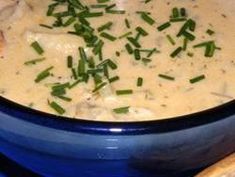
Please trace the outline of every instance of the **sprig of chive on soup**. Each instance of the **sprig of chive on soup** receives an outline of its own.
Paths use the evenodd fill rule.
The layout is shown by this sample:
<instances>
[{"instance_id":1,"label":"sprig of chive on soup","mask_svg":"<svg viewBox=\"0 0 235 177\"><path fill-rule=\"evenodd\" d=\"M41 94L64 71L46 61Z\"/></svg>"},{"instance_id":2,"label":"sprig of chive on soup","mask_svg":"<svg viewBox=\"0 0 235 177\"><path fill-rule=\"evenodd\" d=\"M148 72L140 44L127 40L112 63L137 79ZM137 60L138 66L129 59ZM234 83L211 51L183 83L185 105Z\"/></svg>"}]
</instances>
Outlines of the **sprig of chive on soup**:
<instances>
[{"instance_id":1,"label":"sprig of chive on soup","mask_svg":"<svg viewBox=\"0 0 235 177\"><path fill-rule=\"evenodd\" d=\"M0 0L0 28L1 32L0 39L0 92L1 96L31 108L58 115L62 115L66 117L105 121L137 121L170 118L204 110L227 102L234 99L235 93L235 2L231 0L225 2L218 0L118 0Z\"/></svg>"}]
</instances>

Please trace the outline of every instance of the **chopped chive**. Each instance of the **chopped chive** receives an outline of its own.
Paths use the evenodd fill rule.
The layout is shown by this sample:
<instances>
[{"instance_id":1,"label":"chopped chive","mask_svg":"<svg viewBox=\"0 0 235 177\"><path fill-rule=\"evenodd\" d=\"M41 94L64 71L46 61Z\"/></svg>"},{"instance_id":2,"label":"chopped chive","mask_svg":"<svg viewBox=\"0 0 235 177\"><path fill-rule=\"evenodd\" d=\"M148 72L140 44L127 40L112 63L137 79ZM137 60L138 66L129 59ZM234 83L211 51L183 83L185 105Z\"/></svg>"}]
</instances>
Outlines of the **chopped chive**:
<instances>
[{"instance_id":1,"label":"chopped chive","mask_svg":"<svg viewBox=\"0 0 235 177\"><path fill-rule=\"evenodd\" d=\"M37 41L34 41L31 45L32 48L40 55L41 55L45 52L44 51L40 45Z\"/></svg>"},{"instance_id":2,"label":"chopped chive","mask_svg":"<svg viewBox=\"0 0 235 177\"><path fill-rule=\"evenodd\" d=\"M104 44L104 43L101 39L95 46L92 51L95 55L99 54L101 51Z\"/></svg>"},{"instance_id":3,"label":"chopped chive","mask_svg":"<svg viewBox=\"0 0 235 177\"><path fill-rule=\"evenodd\" d=\"M78 79L77 72L75 68L73 68L71 69L73 76L73 77L76 81Z\"/></svg>"},{"instance_id":4,"label":"chopped chive","mask_svg":"<svg viewBox=\"0 0 235 177\"><path fill-rule=\"evenodd\" d=\"M71 89L78 85L78 84L82 82L81 80L78 80L76 81L69 86L68 89Z\"/></svg>"},{"instance_id":5,"label":"chopped chive","mask_svg":"<svg viewBox=\"0 0 235 177\"><path fill-rule=\"evenodd\" d=\"M175 79L174 77L163 74L162 74L157 75L161 78L172 81L176 80Z\"/></svg>"},{"instance_id":6,"label":"chopped chive","mask_svg":"<svg viewBox=\"0 0 235 177\"><path fill-rule=\"evenodd\" d=\"M63 26L63 22L61 17L57 17L56 20L52 25L54 27L59 27Z\"/></svg>"},{"instance_id":7,"label":"chopped chive","mask_svg":"<svg viewBox=\"0 0 235 177\"><path fill-rule=\"evenodd\" d=\"M88 65L89 67L94 69L95 67L95 62L93 57L89 57L87 61L88 63Z\"/></svg>"},{"instance_id":8,"label":"chopped chive","mask_svg":"<svg viewBox=\"0 0 235 177\"><path fill-rule=\"evenodd\" d=\"M113 112L117 114L127 114L129 112L129 108L131 107L127 106L129 107L122 107L113 109Z\"/></svg>"},{"instance_id":9,"label":"chopped chive","mask_svg":"<svg viewBox=\"0 0 235 177\"><path fill-rule=\"evenodd\" d=\"M132 32L130 31L128 32L127 32L124 34L118 37L120 39L124 38L132 34Z\"/></svg>"},{"instance_id":10,"label":"chopped chive","mask_svg":"<svg viewBox=\"0 0 235 177\"><path fill-rule=\"evenodd\" d=\"M194 55L194 53L190 52L189 52L186 54L190 57L193 57Z\"/></svg>"},{"instance_id":11,"label":"chopped chive","mask_svg":"<svg viewBox=\"0 0 235 177\"><path fill-rule=\"evenodd\" d=\"M45 60L47 58L40 58L31 60L25 62L24 65L34 65Z\"/></svg>"},{"instance_id":12,"label":"chopped chive","mask_svg":"<svg viewBox=\"0 0 235 177\"><path fill-rule=\"evenodd\" d=\"M53 27L45 24L39 24L40 26L45 28L52 29L53 29Z\"/></svg>"},{"instance_id":13,"label":"chopped chive","mask_svg":"<svg viewBox=\"0 0 235 177\"><path fill-rule=\"evenodd\" d=\"M169 20L171 21L169 22L174 22L172 23L178 22L182 22L188 20L185 18L174 18Z\"/></svg>"},{"instance_id":14,"label":"chopped chive","mask_svg":"<svg viewBox=\"0 0 235 177\"><path fill-rule=\"evenodd\" d=\"M102 37L107 39L111 41L115 41L117 38L105 32L103 32L99 35Z\"/></svg>"},{"instance_id":15,"label":"chopped chive","mask_svg":"<svg viewBox=\"0 0 235 177\"><path fill-rule=\"evenodd\" d=\"M193 84L203 80L206 78L205 75L201 75L196 77L195 77L191 79L190 78L190 83Z\"/></svg>"},{"instance_id":16,"label":"chopped chive","mask_svg":"<svg viewBox=\"0 0 235 177\"><path fill-rule=\"evenodd\" d=\"M92 8L107 8L108 5L104 4L93 4L89 6Z\"/></svg>"},{"instance_id":17,"label":"chopped chive","mask_svg":"<svg viewBox=\"0 0 235 177\"><path fill-rule=\"evenodd\" d=\"M188 44L188 38L184 38L183 45L183 50L186 51Z\"/></svg>"},{"instance_id":18,"label":"chopped chive","mask_svg":"<svg viewBox=\"0 0 235 177\"><path fill-rule=\"evenodd\" d=\"M69 26L75 22L76 20L76 18L75 17L71 17L62 25L65 27Z\"/></svg>"},{"instance_id":19,"label":"chopped chive","mask_svg":"<svg viewBox=\"0 0 235 177\"><path fill-rule=\"evenodd\" d=\"M87 70L87 74L94 74L101 73L105 70L101 69L89 69L91 70Z\"/></svg>"},{"instance_id":20,"label":"chopped chive","mask_svg":"<svg viewBox=\"0 0 235 177\"><path fill-rule=\"evenodd\" d=\"M88 60L86 53L83 47L79 47L79 51L80 59L84 61L84 62Z\"/></svg>"},{"instance_id":21,"label":"chopped chive","mask_svg":"<svg viewBox=\"0 0 235 177\"><path fill-rule=\"evenodd\" d=\"M167 38L169 42L173 45L177 44L176 43L173 38L169 35L166 35Z\"/></svg>"},{"instance_id":22,"label":"chopped chive","mask_svg":"<svg viewBox=\"0 0 235 177\"><path fill-rule=\"evenodd\" d=\"M128 19L125 19L125 24L128 29L130 29L130 23Z\"/></svg>"},{"instance_id":23,"label":"chopped chive","mask_svg":"<svg viewBox=\"0 0 235 177\"><path fill-rule=\"evenodd\" d=\"M180 10L180 14L182 17L186 17L187 16L186 9L185 8L181 8Z\"/></svg>"},{"instance_id":24,"label":"chopped chive","mask_svg":"<svg viewBox=\"0 0 235 177\"><path fill-rule=\"evenodd\" d=\"M109 0L97 0L98 3L105 3L111 1Z\"/></svg>"},{"instance_id":25,"label":"chopped chive","mask_svg":"<svg viewBox=\"0 0 235 177\"><path fill-rule=\"evenodd\" d=\"M62 24L61 21L62 23L62 17L67 17L71 15L69 11L65 11L63 12L54 13L53 16L53 17L57 18L58 22ZM55 24L54 23L54 25L55 25ZM58 24L57 23L57 25L58 25Z\"/></svg>"},{"instance_id":26,"label":"chopped chive","mask_svg":"<svg viewBox=\"0 0 235 177\"><path fill-rule=\"evenodd\" d=\"M106 13L115 14L125 14L125 11L123 10L106 10Z\"/></svg>"},{"instance_id":27,"label":"chopped chive","mask_svg":"<svg viewBox=\"0 0 235 177\"><path fill-rule=\"evenodd\" d=\"M107 85L107 84L108 83L104 82L102 83L95 88L92 92L94 93L98 91Z\"/></svg>"},{"instance_id":28,"label":"chopped chive","mask_svg":"<svg viewBox=\"0 0 235 177\"><path fill-rule=\"evenodd\" d=\"M140 39L141 35L139 32L135 35L137 36L133 39L136 41L138 41Z\"/></svg>"},{"instance_id":29,"label":"chopped chive","mask_svg":"<svg viewBox=\"0 0 235 177\"><path fill-rule=\"evenodd\" d=\"M138 42L138 41L131 37L127 37L128 41L132 44L137 48L140 48L141 46Z\"/></svg>"},{"instance_id":30,"label":"chopped chive","mask_svg":"<svg viewBox=\"0 0 235 177\"><path fill-rule=\"evenodd\" d=\"M79 17L80 18L78 18L80 23L84 25L90 26L90 22L85 18L84 17L80 17L77 15L74 15Z\"/></svg>"},{"instance_id":31,"label":"chopped chive","mask_svg":"<svg viewBox=\"0 0 235 177\"><path fill-rule=\"evenodd\" d=\"M151 49L140 49L139 48L140 52L151 53L151 55L147 57L150 57L152 54L152 53L157 52L157 49L155 48Z\"/></svg>"},{"instance_id":32,"label":"chopped chive","mask_svg":"<svg viewBox=\"0 0 235 177\"><path fill-rule=\"evenodd\" d=\"M118 95L126 95L133 94L133 90L129 89L125 90L117 90L116 93Z\"/></svg>"},{"instance_id":33,"label":"chopped chive","mask_svg":"<svg viewBox=\"0 0 235 177\"><path fill-rule=\"evenodd\" d=\"M161 51L159 51L155 48L153 48L150 52L149 50L149 54L147 55L148 59L150 57L155 53L159 53Z\"/></svg>"},{"instance_id":34,"label":"chopped chive","mask_svg":"<svg viewBox=\"0 0 235 177\"><path fill-rule=\"evenodd\" d=\"M44 70L40 73L39 73L34 81L37 83L38 83L43 80L50 76L50 71L55 67L52 66Z\"/></svg>"},{"instance_id":35,"label":"chopped chive","mask_svg":"<svg viewBox=\"0 0 235 177\"><path fill-rule=\"evenodd\" d=\"M141 59L140 50L139 49L135 49L134 52L135 61L136 60L140 60Z\"/></svg>"},{"instance_id":36,"label":"chopped chive","mask_svg":"<svg viewBox=\"0 0 235 177\"><path fill-rule=\"evenodd\" d=\"M125 46L126 49L129 54L133 54L134 51L131 45L127 43Z\"/></svg>"},{"instance_id":37,"label":"chopped chive","mask_svg":"<svg viewBox=\"0 0 235 177\"><path fill-rule=\"evenodd\" d=\"M103 12L94 12L84 11L86 12L81 12L79 15L80 18L90 18L99 17L104 15Z\"/></svg>"},{"instance_id":38,"label":"chopped chive","mask_svg":"<svg viewBox=\"0 0 235 177\"><path fill-rule=\"evenodd\" d=\"M149 33L145 31L142 27L138 26L137 28L136 26L136 31L143 36L147 36L148 34Z\"/></svg>"},{"instance_id":39,"label":"chopped chive","mask_svg":"<svg viewBox=\"0 0 235 177\"><path fill-rule=\"evenodd\" d=\"M121 53L118 51L115 52L115 53L117 57L120 57Z\"/></svg>"},{"instance_id":40,"label":"chopped chive","mask_svg":"<svg viewBox=\"0 0 235 177\"><path fill-rule=\"evenodd\" d=\"M169 22L167 22L161 25L162 26L157 27L158 31L162 31L170 27L171 25L171 23Z\"/></svg>"},{"instance_id":41,"label":"chopped chive","mask_svg":"<svg viewBox=\"0 0 235 177\"><path fill-rule=\"evenodd\" d=\"M52 85L52 90L58 90L67 88L69 85L69 83L65 83L63 84L57 84L53 86Z\"/></svg>"},{"instance_id":42,"label":"chopped chive","mask_svg":"<svg viewBox=\"0 0 235 177\"><path fill-rule=\"evenodd\" d=\"M101 49L98 53L98 57L100 61L103 61L103 53Z\"/></svg>"},{"instance_id":43,"label":"chopped chive","mask_svg":"<svg viewBox=\"0 0 235 177\"><path fill-rule=\"evenodd\" d=\"M145 11L136 11L136 14L140 14L144 13L150 15L151 15L151 12Z\"/></svg>"},{"instance_id":44,"label":"chopped chive","mask_svg":"<svg viewBox=\"0 0 235 177\"><path fill-rule=\"evenodd\" d=\"M115 5L117 4L113 4L109 5L106 9L107 10L109 10L117 6Z\"/></svg>"},{"instance_id":45,"label":"chopped chive","mask_svg":"<svg viewBox=\"0 0 235 177\"><path fill-rule=\"evenodd\" d=\"M204 56L207 57L213 57L213 56L215 52L215 50L221 50L221 48L216 47L216 45L214 41L207 41L209 42L204 42L193 46L194 48L198 48L205 47L205 52Z\"/></svg>"},{"instance_id":46,"label":"chopped chive","mask_svg":"<svg viewBox=\"0 0 235 177\"><path fill-rule=\"evenodd\" d=\"M143 52L148 53L153 51L150 49L140 49L139 48L140 52Z\"/></svg>"},{"instance_id":47,"label":"chopped chive","mask_svg":"<svg viewBox=\"0 0 235 177\"><path fill-rule=\"evenodd\" d=\"M51 16L54 12L55 9L58 4L59 6L59 3L55 3L48 6L47 16Z\"/></svg>"},{"instance_id":48,"label":"chopped chive","mask_svg":"<svg viewBox=\"0 0 235 177\"><path fill-rule=\"evenodd\" d=\"M153 0L145 0L144 3L146 4L152 1Z\"/></svg>"},{"instance_id":49,"label":"chopped chive","mask_svg":"<svg viewBox=\"0 0 235 177\"><path fill-rule=\"evenodd\" d=\"M69 102L73 101L72 100L71 98L63 96L57 96L57 98L59 98L64 101Z\"/></svg>"},{"instance_id":50,"label":"chopped chive","mask_svg":"<svg viewBox=\"0 0 235 177\"><path fill-rule=\"evenodd\" d=\"M109 79L109 83L112 83L119 80L121 78L118 76L114 76L116 77L113 77Z\"/></svg>"},{"instance_id":51,"label":"chopped chive","mask_svg":"<svg viewBox=\"0 0 235 177\"><path fill-rule=\"evenodd\" d=\"M85 61L81 59L79 60L78 69L78 75L81 76L84 74L85 74L85 68L86 70L85 65Z\"/></svg>"},{"instance_id":52,"label":"chopped chive","mask_svg":"<svg viewBox=\"0 0 235 177\"><path fill-rule=\"evenodd\" d=\"M207 45L206 48L205 53L205 57L213 57L215 50L216 50L216 46L214 45Z\"/></svg>"},{"instance_id":53,"label":"chopped chive","mask_svg":"<svg viewBox=\"0 0 235 177\"><path fill-rule=\"evenodd\" d=\"M105 8L106 13L115 14L125 14L125 10L113 10L116 6L116 4L113 4Z\"/></svg>"},{"instance_id":54,"label":"chopped chive","mask_svg":"<svg viewBox=\"0 0 235 177\"><path fill-rule=\"evenodd\" d=\"M212 36L215 32L210 29L209 28L206 32L207 34L211 36L211 34Z\"/></svg>"},{"instance_id":55,"label":"chopped chive","mask_svg":"<svg viewBox=\"0 0 235 177\"><path fill-rule=\"evenodd\" d=\"M103 61L97 65L97 68L104 67L102 66L107 66L107 65L112 69L114 70L117 69L117 64L112 61L113 60L107 59Z\"/></svg>"},{"instance_id":56,"label":"chopped chive","mask_svg":"<svg viewBox=\"0 0 235 177\"><path fill-rule=\"evenodd\" d=\"M148 58L142 58L142 62L145 64L147 64L151 62L152 62L152 60Z\"/></svg>"},{"instance_id":57,"label":"chopped chive","mask_svg":"<svg viewBox=\"0 0 235 177\"><path fill-rule=\"evenodd\" d=\"M72 56L68 56L67 59L67 66L68 68L72 68L73 66L73 57Z\"/></svg>"},{"instance_id":58,"label":"chopped chive","mask_svg":"<svg viewBox=\"0 0 235 177\"><path fill-rule=\"evenodd\" d=\"M188 20L187 20L181 28L178 34L177 33L177 37L181 37L179 36L184 35L186 37L185 35L189 35L187 31L189 29L191 31L195 31L196 26L196 22L194 20L190 19Z\"/></svg>"},{"instance_id":59,"label":"chopped chive","mask_svg":"<svg viewBox=\"0 0 235 177\"><path fill-rule=\"evenodd\" d=\"M61 96L66 94L66 90L62 88L60 89L56 89L51 92L52 97L53 96L57 96L55 97Z\"/></svg>"},{"instance_id":60,"label":"chopped chive","mask_svg":"<svg viewBox=\"0 0 235 177\"><path fill-rule=\"evenodd\" d=\"M137 82L137 87L141 87L143 84L143 78L142 77L138 77Z\"/></svg>"},{"instance_id":61,"label":"chopped chive","mask_svg":"<svg viewBox=\"0 0 235 177\"><path fill-rule=\"evenodd\" d=\"M69 0L70 4L75 8L82 10L85 8L84 5L79 1L81 0Z\"/></svg>"},{"instance_id":62,"label":"chopped chive","mask_svg":"<svg viewBox=\"0 0 235 177\"><path fill-rule=\"evenodd\" d=\"M93 78L95 85L99 85L98 84L102 83L102 77L98 74L96 73L93 77Z\"/></svg>"},{"instance_id":63,"label":"chopped chive","mask_svg":"<svg viewBox=\"0 0 235 177\"><path fill-rule=\"evenodd\" d=\"M203 42L193 46L195 48L206 47L204 46L210 45L215 42L213 41L209 41L207 42Z\"/></svg>"},{"instance_id":64,"label":"chopped chive","mask_svg":"<svg viewBox=\"0 0 235 177\"><path fill-rule=\"evenodd\" d=\"M114 70L118 68L117 64L112 61L113 60L108 59L108 66L112 69Z\"/></svg>"},{"instance_id":65,"label":"chopped chive","mask_svg":"<svg viewBox=\"0 0 235 177\"><path fill-rule=\"evenodd\" d=\"M98 32L104 31L104 30L108 29L109 30L113 24L113 22L108 22L103 25L97 28Z\"/></svg>"},{"instance_id":66,"label":"chopped chive","mask_svg":"<svg viewBox=\"0 0 235 177\"><path fill-rule=\"evenodd\" d=\"M82 81L86 83L88 83L90 77L89 74L86 73L82 75Z\"/></svg>"},{"instance_id":67,"label":"chopped chive","mask_svg":"<svg viewBox=\"0 0 235 177\"><path fill-rule=\"evenodd\" d=\"M149 17L151 16L146 13L141 13L141 17L144 21L150 25L152 25L156 22L155 21L152 17Z\"/></svg>"},{"instance_id":68,"label":"chopped chive","mask_svg":"<svg viewBox=\"0 0 235 177\"><path fill-rule=\"evenodd\" d=\"M96 66L98 68L103 67L103 66L108 64L109 60L110 59L105 59L107 60L104 60Z\"/></svg>"},{"instance_id":69,"label":"chopped chive","mask_svg":"<svg viewBox=\"0 0 235 177\"><path fill-rule=\"evenodd\" d=\"M182 34L184 37L191 41L195 40L196 37L192 34L187 32L188 31L184 31Z\"/></svg>"},{"instance_id":70,"label":"chopped chive","mask_svg":"<svg viewBox=\"0 0 235 177\"><path fill-rule=\"evenodd\" d=\"M57 103L53 101L54 102L50 102L48 101L49 106L57 112L58 114L62 115L66 112L64 108L63 108Z\"/></svg>"},{"instance_id":71,"label":"chopped chive","mask_svg":"<svg viewBox=\"0 0 235 177\"><path fill-rule=\"evenodd\" d=\"M172 18L178 18L180 15L178 8L176 8L176 7L172 9Z\"/></svg>"},{"instance_id":72,"label":"chopped chive","mask_svg":"<svg viewBox=\"0 0 235 177\"><path fill-rule=\"evenodd\" d=\"M179 53L184 49L182 47L178 47L175 51L172 52L170 56L173 58L175 58L178 54L179 56Z\"/></svg>"}]
</instances>

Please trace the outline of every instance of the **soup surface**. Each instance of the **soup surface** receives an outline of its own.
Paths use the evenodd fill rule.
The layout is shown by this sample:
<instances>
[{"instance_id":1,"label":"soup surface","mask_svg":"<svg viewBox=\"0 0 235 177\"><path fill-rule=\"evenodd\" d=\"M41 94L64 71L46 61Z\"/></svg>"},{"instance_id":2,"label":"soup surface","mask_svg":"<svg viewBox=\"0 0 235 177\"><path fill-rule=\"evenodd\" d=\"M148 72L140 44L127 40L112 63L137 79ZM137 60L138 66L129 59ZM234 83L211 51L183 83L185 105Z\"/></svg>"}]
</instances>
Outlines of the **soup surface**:
<instances>
[{"instance_id":1,"label":"soup surface","mask_svg":"<svg viewBox=\"0 0 235 177\"><path fill-rule=\"evenodd\" d=\"M46 112L73 118L79 118L106 121L136 121L169 118L200 111L220 105L235 98L235 0L224 1L216 0L96 0L0 0L0 95L28 107Z\"/></svg>"}]
</instances>

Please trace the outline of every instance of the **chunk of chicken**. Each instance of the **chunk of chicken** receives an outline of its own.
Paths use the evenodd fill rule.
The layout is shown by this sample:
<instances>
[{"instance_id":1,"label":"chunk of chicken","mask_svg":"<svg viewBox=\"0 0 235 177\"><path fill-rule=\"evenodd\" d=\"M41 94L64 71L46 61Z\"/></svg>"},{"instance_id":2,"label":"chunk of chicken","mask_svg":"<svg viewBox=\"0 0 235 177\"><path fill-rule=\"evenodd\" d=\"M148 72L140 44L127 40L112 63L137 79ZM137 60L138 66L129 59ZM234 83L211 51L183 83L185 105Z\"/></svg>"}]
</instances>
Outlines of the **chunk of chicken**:
<instances>
[{"instance_id":1,"label":"chunk of chicken","mask_svg":"<svg viewBox=\"0 0 235 177\"><path fill-rule=\"evenodd\" d=\"M23 0L0 0L0 21L6 21L4 20L12 21L20 19L24 14L26 11L30 9L26 2Z\"/></svg>"},{"instance_id":2,"label":"chunk of chicken","mask_svg":"<svg viewBox=\"0 0 235 177\"><path fill-rule=\"evenodd\" d=\"M18 2L15 0L0 0L0 21L3 21L4 20L13 14L16 8Z\"/></svg>"}]
</instances>

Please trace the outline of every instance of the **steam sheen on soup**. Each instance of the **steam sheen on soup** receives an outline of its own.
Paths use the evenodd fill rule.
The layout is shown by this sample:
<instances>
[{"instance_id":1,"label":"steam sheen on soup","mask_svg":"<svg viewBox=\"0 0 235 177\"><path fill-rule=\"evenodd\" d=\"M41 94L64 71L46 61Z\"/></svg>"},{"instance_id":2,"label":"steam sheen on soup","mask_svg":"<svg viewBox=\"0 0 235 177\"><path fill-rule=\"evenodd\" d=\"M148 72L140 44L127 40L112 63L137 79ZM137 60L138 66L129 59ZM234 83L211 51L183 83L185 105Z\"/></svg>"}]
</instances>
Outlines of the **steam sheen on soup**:
<instances>
[{"instance_id":1,"label":"steam sheen on soup","mask_svg":"<svg viewBox=\"0 0 235 177\"><path fill-rule=\"evenodd\" d=\"M224 1L216 0L95 0L0 0L0 95L15 102L41 111L73 118L79 118L104 121L137 121L170 118L200 111L220 105L234 99L235 91L235 0Z\"/></svg>"}]
</instances>

